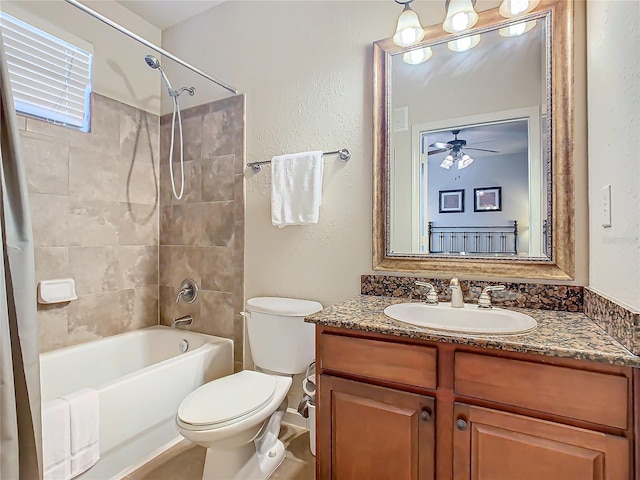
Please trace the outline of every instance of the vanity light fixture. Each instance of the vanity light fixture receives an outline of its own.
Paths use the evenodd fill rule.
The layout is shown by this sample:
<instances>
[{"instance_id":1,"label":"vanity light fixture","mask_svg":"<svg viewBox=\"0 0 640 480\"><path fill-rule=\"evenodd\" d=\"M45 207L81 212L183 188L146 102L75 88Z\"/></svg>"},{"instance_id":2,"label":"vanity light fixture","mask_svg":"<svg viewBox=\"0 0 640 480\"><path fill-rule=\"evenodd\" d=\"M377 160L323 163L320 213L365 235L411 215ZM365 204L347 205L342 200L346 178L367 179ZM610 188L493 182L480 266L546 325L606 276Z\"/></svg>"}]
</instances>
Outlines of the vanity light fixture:
<instances>
[{"instance_id":1,"label":"vanity light fixture","mask_svg":"<svg viewBox=\"0 0 640 480\"><path fill-rule=\"evenodd\" d=\"M430 59L433 53L431 47L426 47L418 49L412 50L403 54L403 61L408 64L415 65L420 64Z\"/></svg>"},{"instance_id":2,"label":"vanity light fixture","mask_svg":"<svg viewBox=\"0 0 640 480\"><path fill-rule=\"evenodd\" d=\"M464 52L473 48L479 44L481 37L480 33L476 35L468 36L464 37L448 42L447 45L449 49L455 52Z\"/></svg>"},{"instance_id":3,"label":"vanity light fixture","mask_svg":"<svg viewBox=\"0 0 640 480\"><path fill-rule=\"evenodd\" d=\"M510 26L499 29L499 35L506 37L519 36L533 29L536 25L536 20L531 21L518 23Z\"/></svg>"},{"instance_id":4,"label":"vanity light fixture","mask_svg":"<svg viewBox=\"0 0 640 480\"><path fill-rule=\"evenodd\" d=\"M418 43L424 38L425 34L424 30L420 23L419 19L416 13L411 8L409 4L414 0L395 0L397 4L404 5L404 8L398 19L396 31L393 37L393 43L399 46L409 46Z\"/></svg>"},{"instance_id":5,"label":"vanity light fixture","mask_svg":"<svg viewBox=\"0 0 640 480\"><path fill-rule=\"evenodd\" d=\"M447 14L442 26L444 31L451 33L459 33L467 30L473 27L478 22L478 15L474 8L475 0L446 0L445 7Z\"/></svg>"},{"instance_id":6,"label":"vanity light fixture","mask_svg":"<svg viewBox=\"0 0 640 480\"><path fill-rule=\"evenodd\" d=\"M539 4L541 0L503 0L499 8L499 12L502 16L506 18L510 18L515 17L520 15L524 15L530 12L536 8Z\"/></svg>"}]
</instances>

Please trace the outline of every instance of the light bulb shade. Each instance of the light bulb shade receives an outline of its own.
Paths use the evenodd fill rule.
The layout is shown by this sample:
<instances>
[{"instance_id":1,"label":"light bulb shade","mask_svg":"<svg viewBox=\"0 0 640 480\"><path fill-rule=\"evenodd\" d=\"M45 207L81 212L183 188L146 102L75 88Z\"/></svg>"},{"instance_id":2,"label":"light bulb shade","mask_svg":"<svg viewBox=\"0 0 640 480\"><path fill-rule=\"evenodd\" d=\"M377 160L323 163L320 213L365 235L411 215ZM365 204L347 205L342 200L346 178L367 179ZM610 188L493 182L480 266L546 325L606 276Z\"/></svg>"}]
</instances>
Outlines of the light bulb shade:
<instances>
[{"instance_id":1,"label":"light bulb shade","mask_svg":"<svg viewBox=\"0 0 640 480\"><path fill-rule=\"evenodd\" d=\"M451 0L448 6L447 15L442 25L443 30L450 33L457 33L462 32L471 28L478 22L478 15L474 8L471 0Z\"/></svg>"},{"instance_id":2,"label":"light bulb shade","mask_svg":"<svg viewBox=\"0 0 640 480\"><path fill-rule=\"evenodd\" d=\"M468 155L467 154L463 154L461 159L458 162L458 169L463 169L467 167L473 163L474 159Z\"/></svg>"},{"instance_id":3,"label":"light bulb shade","mask_svg":"<svg viewBox=\"0 0 640 480\"><path fill-rule=\"evenodd\" d=\"M502 16L506 18L510 18L521 15L525 15L535 9L539 4L541 0L503 0L499 8L499 12Z\"/></svg>"},{"instance_id":4,"label":"light bulb shade","mask_svg":"<svg viewBox=\"0 0 640 480\"><path fill-rule=\"evenodd\" d=\"M454 161L453 156L450 154L443 159L443 160L440 165L440 167L447 169L449 169L452 165L453 167Z\"/></svg>"},{"instance_id":5,"label":"light bulb shade","mask_svg":"<svg viewBox=\"0 0 640 480\"><path fill-rule=\"evenodd\" d=\"M409 46L419 42L424 38L425 34L424 30L421 25L418 16L410 7L408 3L407 3L398 19L396 31L393 37L393 42L399 46Z\"/></svg>"},{"instance_id":6,"label":"light bulb shade","mask_svg":"<svg viewBox=\"0 0 640 480\"><path fill-rule=\"evenodd\" d=\"M537 22L534 20L526 22L523 22L499 29L499 34L504 37L508 37L517 36L521 35L535 28Z\"/></svg>"},{"instance_id":7,"label":"light bulb shade","mask_svg":"<svg viewBox=\"0 0 640 480\"><path fill-rule=\"evenodd\" d=\"M403 61L408 64L415 65L420 64L430 59L433 53L431 47L426 47L418 49L412 50L403 54Z\"/></svg>"},{"instance_id":8,"label":"light bulb shade","mask_svg":"<svg viewBox=\"0 0 640 480\"><path fill-rule=\"evenodd\" d=\"M476 35L468 36L464 37L448 42L447 45L449 49L455 52L464 52L473 48L479 44L481 37L480 33Z\"/></svg>"}]
</instances>

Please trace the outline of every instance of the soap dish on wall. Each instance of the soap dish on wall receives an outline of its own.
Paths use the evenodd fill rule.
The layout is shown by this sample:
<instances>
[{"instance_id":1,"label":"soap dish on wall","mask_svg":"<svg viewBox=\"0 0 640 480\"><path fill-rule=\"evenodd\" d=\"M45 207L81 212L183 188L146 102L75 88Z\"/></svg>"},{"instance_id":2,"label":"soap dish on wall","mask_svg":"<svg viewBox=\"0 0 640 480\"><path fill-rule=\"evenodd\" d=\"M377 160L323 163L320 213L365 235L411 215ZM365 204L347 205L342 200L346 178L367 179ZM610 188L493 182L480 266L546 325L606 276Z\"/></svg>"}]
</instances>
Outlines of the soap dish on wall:
<instances>
[{"instance_id":1,"label":"soap dish on wall","mask_svg":"<svg viewBox=\"0 0 640 480\"><path fill-rule=\"evenodd\" d=\"M50 304L68 302L77 299L74 279L70 278L66 278L60 279L45 280L38 283L38 303L43 304Z\"/></svg>"}]
</instances>

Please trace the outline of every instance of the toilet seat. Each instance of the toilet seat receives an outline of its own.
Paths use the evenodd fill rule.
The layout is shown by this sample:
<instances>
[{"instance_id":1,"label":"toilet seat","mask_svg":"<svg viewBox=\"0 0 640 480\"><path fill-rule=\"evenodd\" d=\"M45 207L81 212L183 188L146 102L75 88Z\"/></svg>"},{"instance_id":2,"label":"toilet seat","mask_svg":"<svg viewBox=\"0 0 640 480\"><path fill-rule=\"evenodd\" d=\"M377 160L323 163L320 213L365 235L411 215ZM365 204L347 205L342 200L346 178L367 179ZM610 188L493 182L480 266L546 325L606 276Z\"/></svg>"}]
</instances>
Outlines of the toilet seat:
<instances>
[{"instance_id":1,"label":"toilet seat","mask_svg":"<svg viewBox=\"0 0 640 480\"><path fill-rule=\"evenodd\" d=\"M200 387L187 396L179 407L176 419L178 424L183 428L194 431L215 429L239 422L265 407L273 398L276 388L276 379L268 374L246 370L235 374L212 381Z\"/></svg>"}]
</instances>

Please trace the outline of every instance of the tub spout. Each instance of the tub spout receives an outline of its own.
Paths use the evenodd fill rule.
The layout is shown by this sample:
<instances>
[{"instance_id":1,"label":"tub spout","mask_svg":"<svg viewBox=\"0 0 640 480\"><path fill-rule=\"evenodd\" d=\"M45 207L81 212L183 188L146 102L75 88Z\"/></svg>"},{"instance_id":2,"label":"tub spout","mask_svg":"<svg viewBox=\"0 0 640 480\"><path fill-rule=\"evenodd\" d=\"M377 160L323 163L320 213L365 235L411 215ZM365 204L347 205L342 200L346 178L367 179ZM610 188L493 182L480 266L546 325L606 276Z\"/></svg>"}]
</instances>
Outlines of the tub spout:
<instances>
[{"instance_id":1,"label":"tub spout","mask_svg":"<svg viewBox=\"0 0 640 480\"><path fill-rule=\"evenodd\" d=\"M180 317L173 320L172 324L172 328L175 328L181 325L189 325L193 323L193 319L191 315L185 315L187 316Z\"/></svg>"}]
</instances>

